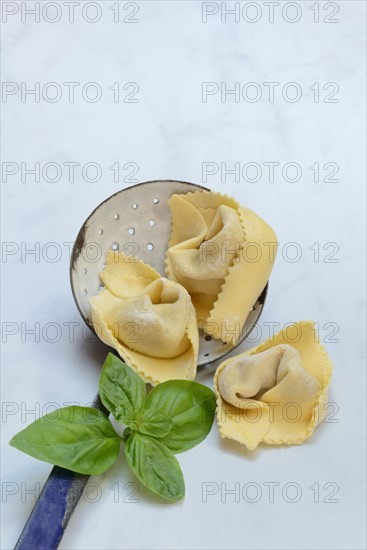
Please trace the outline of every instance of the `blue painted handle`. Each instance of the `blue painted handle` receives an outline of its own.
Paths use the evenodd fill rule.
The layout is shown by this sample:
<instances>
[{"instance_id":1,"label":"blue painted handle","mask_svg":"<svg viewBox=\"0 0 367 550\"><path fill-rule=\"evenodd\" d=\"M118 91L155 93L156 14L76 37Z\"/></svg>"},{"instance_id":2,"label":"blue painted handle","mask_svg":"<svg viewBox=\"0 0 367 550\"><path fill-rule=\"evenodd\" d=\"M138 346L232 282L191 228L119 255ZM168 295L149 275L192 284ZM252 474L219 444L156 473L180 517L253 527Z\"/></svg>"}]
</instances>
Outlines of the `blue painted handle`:
<instances>
[{"instance_id":1,"label":"blue painted handle","mask_svg":"<svg viewBox=\"0 0 367 550\"><path fill-rule=\"evenodd\" d=\"M57 549L71 515L78 501L90 476L75 473L65 469L55 466L52 470L24 528L16 545L14 550L52 550Z\"/></svg>"},{"instance_id":2,"label":"blue painted handle","mask_svg":"<svg viewBox=\"0 0 367 550\"><path fill-rule=\"evenodd\" d=\"M59 544L69 520L82 494L84 488L90 476L73 472L57 466L54 466L32 511L15 547L15 550L56 550ZM107 412L100 400L99 395L97 395L91 406Z\"/></svg>"}]
</instances>

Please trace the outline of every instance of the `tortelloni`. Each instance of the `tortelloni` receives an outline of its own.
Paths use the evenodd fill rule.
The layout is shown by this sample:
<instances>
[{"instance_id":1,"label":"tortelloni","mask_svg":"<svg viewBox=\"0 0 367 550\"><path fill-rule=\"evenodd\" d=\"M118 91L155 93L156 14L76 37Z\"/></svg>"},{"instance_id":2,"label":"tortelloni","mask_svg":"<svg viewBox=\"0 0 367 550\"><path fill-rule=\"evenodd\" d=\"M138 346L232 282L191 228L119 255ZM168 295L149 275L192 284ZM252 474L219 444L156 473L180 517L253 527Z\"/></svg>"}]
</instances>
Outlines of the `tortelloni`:
<instances>
[{"instance_id":1,"label":"tortelloni","mask_svg":"<svg viewBox=\"0 0 367 550\"><path fill-rule=\"evenodd\" d=\"M107 256L105 269L99 275L105 287L98 294L90 299L92 319L94 327L99 337L107 344L116 349L120 356L147 382L153 385L171 379L183 379L194 380L196 373L199 339L196 315L189 294L181 285L162 277L151 267L140 260L110 251Z\"/></svg>"},{"instance_id":2,"label":"tortelloni","mask_svg":"<svg viewBox=\"0 0 367 550\"><path fill-rule=\"evenodd\" d=\"M322 345L318 342L314 322L301 322L293 325L255 348L225 361L218 367L214 379L214 385L218 405L217 414L219 429L221 437L236 440L252 451L262 442L273 445L288 444L301 444L313 434L315 427L325 418L328 389L332 370L331 361Z\"/></svg>"},{"instance_id":3,"label":"tortelloni","mask_svg":"<svg viewBox=\"0 0 367 550\"><path fill-rule=\"evenodd\" d=\"M240 207L238 203L225 195L209 191L198 191L185 194L174 194L169 200L172 217L172 227L166 259L166 271L168 278L178 282L186 288L190 294L197 313L199 326L212 336L225 342L235 344L239 339L247 317L267 283L274 263L277 245L275 233L262 219L249 209Z\"/></svg>"}]
</instances>

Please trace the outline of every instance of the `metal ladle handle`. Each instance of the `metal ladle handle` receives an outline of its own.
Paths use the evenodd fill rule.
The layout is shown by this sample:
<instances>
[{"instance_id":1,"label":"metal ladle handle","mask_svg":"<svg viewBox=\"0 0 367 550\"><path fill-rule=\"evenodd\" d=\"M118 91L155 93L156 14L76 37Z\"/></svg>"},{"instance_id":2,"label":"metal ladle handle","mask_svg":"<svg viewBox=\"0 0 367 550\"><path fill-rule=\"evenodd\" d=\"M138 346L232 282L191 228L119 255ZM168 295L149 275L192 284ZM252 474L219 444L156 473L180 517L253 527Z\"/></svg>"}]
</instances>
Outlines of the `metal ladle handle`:
<instances>
[{"instance_id":1,"label":"metal ladle handle","mask_svg":"<svg viewBox=\"0 0 367 550\"><path fill-rule=\"evenodd\" d=\"M81 496L90 476L77 473L54 465L38 499L17 542L14 550L55 550L57 549L72 514ZM98 393L92 403L92 407L109 414L107 410L102 403Z\"/></svg>"}]
</instances>

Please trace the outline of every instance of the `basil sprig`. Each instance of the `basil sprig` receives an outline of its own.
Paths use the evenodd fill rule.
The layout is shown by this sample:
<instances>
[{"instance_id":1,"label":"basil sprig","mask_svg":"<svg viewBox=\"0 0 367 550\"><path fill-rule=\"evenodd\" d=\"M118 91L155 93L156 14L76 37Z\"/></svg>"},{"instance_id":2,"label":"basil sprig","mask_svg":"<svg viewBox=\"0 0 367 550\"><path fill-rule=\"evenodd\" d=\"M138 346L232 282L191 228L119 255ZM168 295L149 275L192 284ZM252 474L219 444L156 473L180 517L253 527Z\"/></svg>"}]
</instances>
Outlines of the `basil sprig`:
<instances>
[{"instance_id":1,"label":"basil sprig","mask_svg":"<svg viewBox=\"0 0 367 550\"><path fill-rule=\"evenodd\" d=\"M12 438L10 445L36 458L82 474L98 475L109 469L118 458L121 441L123 441L126 459L135 476L151 491L170 501L176 501L185 495L185 487L181 468L174 454L190 449L206 438L212 426L215 409L215 395L209 388L200 384L184 380L171 380L158 385L146 395L146 384L134 371L118 358L110 353L104 363L99 383L99 390L101 401L117 422L127 426L122 437L117 434L107 415L95 408L74 406L58 409L38 419Z\"/></svg>"}]
</instances>

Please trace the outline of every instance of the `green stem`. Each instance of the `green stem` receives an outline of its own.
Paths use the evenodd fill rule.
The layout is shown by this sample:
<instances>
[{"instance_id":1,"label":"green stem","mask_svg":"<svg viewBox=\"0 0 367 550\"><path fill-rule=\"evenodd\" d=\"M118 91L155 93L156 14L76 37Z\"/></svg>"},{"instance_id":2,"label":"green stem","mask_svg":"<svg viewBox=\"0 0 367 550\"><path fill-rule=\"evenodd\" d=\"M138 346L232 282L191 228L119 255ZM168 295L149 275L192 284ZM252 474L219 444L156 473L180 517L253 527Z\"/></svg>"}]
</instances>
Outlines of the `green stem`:
<instances>
[{"instance_id":1,"label":"green stem","mask_svg":"<svg viewBox=\"0 0 367 550\"><path fill-rule=\"evenodd\" d=\"M131 429L128 427L126 427L122 435L123 442L127 440L131 433Z\"/></svg>"}]
</instances>

